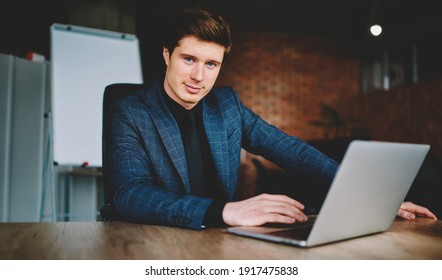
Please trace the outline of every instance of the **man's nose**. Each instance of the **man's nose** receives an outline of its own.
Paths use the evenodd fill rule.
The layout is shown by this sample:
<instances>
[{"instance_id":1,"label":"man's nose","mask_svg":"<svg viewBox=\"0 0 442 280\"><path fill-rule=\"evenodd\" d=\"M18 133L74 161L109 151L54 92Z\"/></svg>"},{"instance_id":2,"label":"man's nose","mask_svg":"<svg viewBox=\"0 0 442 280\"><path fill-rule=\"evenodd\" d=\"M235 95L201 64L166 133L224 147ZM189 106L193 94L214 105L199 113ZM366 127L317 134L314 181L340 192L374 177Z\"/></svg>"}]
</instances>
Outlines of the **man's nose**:
<instances>
[{"instance_id":1,"label":"man's nose","mask_svg":"<svg viewBox=\"0 0 442 280\"><path fill-rule=\"evenodd\" d=\"M191 79L195 80L196 81L202 81L204 77L204 65L200 64L195 64L193 68L191 74Z\"/></svg>"}]
</instances>

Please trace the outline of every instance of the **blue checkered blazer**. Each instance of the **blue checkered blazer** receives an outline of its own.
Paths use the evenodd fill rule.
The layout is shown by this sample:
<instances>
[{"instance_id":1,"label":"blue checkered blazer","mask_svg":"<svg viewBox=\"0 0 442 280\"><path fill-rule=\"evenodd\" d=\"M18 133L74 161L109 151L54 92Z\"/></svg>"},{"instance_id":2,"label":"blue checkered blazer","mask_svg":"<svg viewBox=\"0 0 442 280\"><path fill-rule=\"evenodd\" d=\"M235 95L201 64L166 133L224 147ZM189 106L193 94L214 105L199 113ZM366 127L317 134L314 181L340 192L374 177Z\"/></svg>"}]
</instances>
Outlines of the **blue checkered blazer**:
<instances>
[{"instance_id":1,"label":"blue checkered blazer","mask_svg":"<svg viewBox=\"0 0 442 280\"><path fill-rule=\"evenodd\" d=\"M167 108L161 92L162 80L159 80L149 88L136 96L127 97L117 102L111 109L111 130L106 149L109 170L107 174L112 190L114 208L119 219L140 223L161 224L198 229L202 227L202 222L207 209L212 204L212 199L190 195L190 187L184 149L179 128L174 118ZM216 182L230 200L234 200L240 162L241 147L250 152L264 157L289 171L294 170L313 175L327 181L331 181L337 170L338 164L298 138L290 136L266 122L241 103L236 92L230 87L214 87L202 101L204 127L212 154L217 175Z\"/></svg>"}]
</instances>

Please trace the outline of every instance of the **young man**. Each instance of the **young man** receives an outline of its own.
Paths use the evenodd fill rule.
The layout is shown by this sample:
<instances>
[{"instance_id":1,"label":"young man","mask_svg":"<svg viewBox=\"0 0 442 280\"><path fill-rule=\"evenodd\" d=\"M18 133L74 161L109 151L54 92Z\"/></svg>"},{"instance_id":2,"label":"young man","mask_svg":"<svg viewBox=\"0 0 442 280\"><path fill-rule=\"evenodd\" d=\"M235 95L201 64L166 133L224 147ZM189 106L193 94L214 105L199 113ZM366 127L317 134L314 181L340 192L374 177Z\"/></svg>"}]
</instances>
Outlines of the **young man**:
<instances>
[{"instance_id":1,"label":"young man","mask_svg":"<svg viewBox=\"0 0 442 280\"><path fill-rule=\"evenodd\" d=\"M223 18L211 12L201 9L187 9L168 31L162 54L166 65L166 73L149 88L137 96L124 99L116 104L112 110L111 141L107 145L108 171L105 175L111 184L113 195L113 206L118 219L136 222L169 225L199 229L205 226L217 226L260 225L271 222L284 223L302 222L307 220L301 203L287 196L263 194L243 201L234 201L240 161L240 148L265 157L288 171L300 171L330 184L338 168L338 164L298 138L286 134L263 120L242 104L232 87L213 87L225 57L231 48L230 28ZM405 202L397 215L409 219L416 215L437 218L426 208Z\"/></svg>"}]
</instances>

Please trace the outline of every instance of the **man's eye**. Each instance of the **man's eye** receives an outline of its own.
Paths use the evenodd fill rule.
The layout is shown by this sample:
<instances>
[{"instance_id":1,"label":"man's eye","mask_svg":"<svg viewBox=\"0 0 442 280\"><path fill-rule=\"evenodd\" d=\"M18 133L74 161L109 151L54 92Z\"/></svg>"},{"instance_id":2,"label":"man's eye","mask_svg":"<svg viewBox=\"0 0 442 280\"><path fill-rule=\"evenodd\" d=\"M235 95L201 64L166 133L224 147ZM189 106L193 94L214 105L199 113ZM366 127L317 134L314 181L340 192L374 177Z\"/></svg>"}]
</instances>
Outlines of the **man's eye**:
<instances>
[{"instance_id":1,"label":"man's eye","mask_svg":"<svg viewBox=\"0 0 442 280\"><path fill-rule=\"evenodd\" d=\"M185 57L184 59L185 61L191 63L189 62L193 62L193 58L191 57Z\"/></svg>"},{"instance_id":2,"label":"man's eye","mask_svg":"<svg viewBox=\"0 0 442 280\"><path fill-rule=\"evenodd\" d=\"M216 63L212 62L208 62L206 65L210 68L214 68L218 65Z\"/></svg>"}]
</instances>

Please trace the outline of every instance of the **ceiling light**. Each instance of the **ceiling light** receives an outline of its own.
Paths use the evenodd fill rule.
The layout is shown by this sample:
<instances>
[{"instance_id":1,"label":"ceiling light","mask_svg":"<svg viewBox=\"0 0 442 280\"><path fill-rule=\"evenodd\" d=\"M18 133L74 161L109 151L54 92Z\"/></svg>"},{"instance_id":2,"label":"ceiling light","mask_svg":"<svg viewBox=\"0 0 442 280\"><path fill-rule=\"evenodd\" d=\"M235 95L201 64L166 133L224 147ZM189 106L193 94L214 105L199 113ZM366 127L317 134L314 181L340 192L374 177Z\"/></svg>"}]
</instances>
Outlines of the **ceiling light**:
<instances>
[{"instance_id":1,"label":"ceiling light","mask_svg":"<svg viewBox=\"0 0 442 280\"><path fill-rule=\"evenodd\" d=\"M370 27L370 31L373 36L377 36L381 34L382 32L382 27L380 25L376 24L375 24Z\"/></svg>"}]
</instances>

